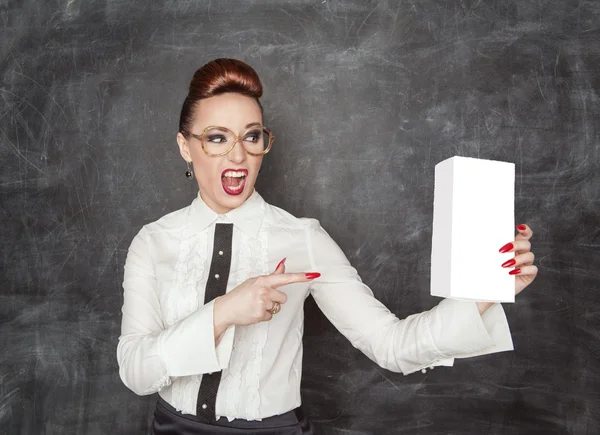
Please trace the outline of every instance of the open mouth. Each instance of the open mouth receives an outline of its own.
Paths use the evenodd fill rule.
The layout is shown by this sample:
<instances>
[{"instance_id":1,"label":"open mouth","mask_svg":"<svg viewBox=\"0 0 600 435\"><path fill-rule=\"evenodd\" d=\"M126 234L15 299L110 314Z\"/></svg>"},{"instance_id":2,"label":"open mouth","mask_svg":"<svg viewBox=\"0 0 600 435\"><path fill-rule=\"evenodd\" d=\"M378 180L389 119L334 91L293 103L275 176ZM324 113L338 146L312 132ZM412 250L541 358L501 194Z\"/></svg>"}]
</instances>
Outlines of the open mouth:
<instances>
[{"instance_id":1,"label":"open mouth","mask_svg":"<svg viewBox=\"0 0 600 435\"><path fill-rule=\"evenodd\" d=\"M248 174L248 171L244 169L236 170L231 169L227 169L222 173L221 180L223 188L225 192L231 195L236 195L242 192L244 188L246 179Z\"/></svg>"}]
</instances>

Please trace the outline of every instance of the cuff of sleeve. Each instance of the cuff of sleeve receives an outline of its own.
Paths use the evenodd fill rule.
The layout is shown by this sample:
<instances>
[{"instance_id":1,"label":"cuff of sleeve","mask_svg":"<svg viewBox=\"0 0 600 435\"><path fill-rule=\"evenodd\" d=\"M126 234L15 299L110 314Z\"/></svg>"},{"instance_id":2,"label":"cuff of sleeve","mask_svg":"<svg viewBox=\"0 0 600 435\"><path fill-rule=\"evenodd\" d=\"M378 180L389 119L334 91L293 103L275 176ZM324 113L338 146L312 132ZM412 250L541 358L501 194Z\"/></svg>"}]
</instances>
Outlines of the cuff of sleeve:
<instances>
[{"instance_id":1,"label":"cuff of sleeve","mask_svg":"<svg viewBox=\"0 0 600 435\"><path fill-rule=\"evenodd\" d=\"M433 342L441 358L465 357L487 353L489 349L495 346L494 340L488 331L475 302L452 299L444 299L428 312L428 323Z\"/></svg>"},{"instance_id":2,"label":"cuff of sleeve","mask_svg":"<svg viewBox=\"0 0 600 435\"><path fill-rule=\"evenodd\" d=\"M187 376L191 375L216 372L221 370L215 346L213 315L214 299L209 302L187 317L164 331L159 336L159 352L165 364L169 376Z\"/></svg>"},{"instance_id":3,"label":"cuff of sleeve","mask_svg":"<svg viewBox=\"0 0 600 435\"><path fill-rule=\"evenodd\" d=\"M218 363L221 370L228 368L233 346L233 342L235 330L235 325L232 325L224 332L218 345L217 344L216 352Z\"/></svg>"},{"instance_id":4,"label":"cuff of sleeve","mask_svg":"<svg viewBox=\"0 0 600 435\"><path fill-rule=\"evenodd\" d=\"M514 347L507 319L503 308L500 303L496 303L488 308L481 316L483 323L494 344L488 347L461 355L459 357L464 358L505 351L509 351L514 350Z\"/></svg>"},{"instance_id":5,"label":"cuff of sleeve","mask_svg":"<svg viewBox=\"0 0 600 435\"><path fill-rule=\"evenodd\" d=\"M448 359L441 360L431 364L430 368L434 367L435 366L453 366L454 364L454 358L446 358Z\"/></svg>"}]
</instances>

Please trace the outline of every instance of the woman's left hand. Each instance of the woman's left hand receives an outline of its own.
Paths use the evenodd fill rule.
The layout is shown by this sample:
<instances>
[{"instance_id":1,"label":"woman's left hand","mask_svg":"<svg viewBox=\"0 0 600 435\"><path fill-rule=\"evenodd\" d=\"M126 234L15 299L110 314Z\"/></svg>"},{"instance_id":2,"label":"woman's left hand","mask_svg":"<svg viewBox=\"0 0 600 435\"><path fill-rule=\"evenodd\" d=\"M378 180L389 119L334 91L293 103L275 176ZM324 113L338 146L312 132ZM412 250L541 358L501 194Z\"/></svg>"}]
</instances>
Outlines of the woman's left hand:
<instances>
[{"instance_id":1,"label":"woman's left hand","mask_svg":"<svg viewBox=\"0 0 600 435\"><path fill-rule=\"evenodd\" d=\"M512 267L516 268L507 273L515 275L515 295L519 294L525 288L536 278L538 270L537 266L533 265L534 255L531 251L531 244L528 240L532 237L533 233L530 227L526 225L517 225L518 233L513 242L508 243L499 249L501 253L514 251L516 256L502 264L502 267L508 268Z\"/></svg>"},{"instance_id":2,"label":"woman's left hand","mask_svg":"<svg viewBox=\"0 0 600 435\"><path fill-rule=\"evenodd\" d=\"M512 243L511 241L498 250L502 253L514 251L517 255L513 258L508 260L501 265L504 268L516 268L507 273L515 275L515 295L518 294L530 284L531 284L537 275L538 269L533 263L534 259L534 255L531 251L531 244L529 241L533 234L532 230L527 225L521 224L516 226L519 232ZM493 302L476 302L480 314L482 314L495 303Z\"/></svg>"}]
</instances>

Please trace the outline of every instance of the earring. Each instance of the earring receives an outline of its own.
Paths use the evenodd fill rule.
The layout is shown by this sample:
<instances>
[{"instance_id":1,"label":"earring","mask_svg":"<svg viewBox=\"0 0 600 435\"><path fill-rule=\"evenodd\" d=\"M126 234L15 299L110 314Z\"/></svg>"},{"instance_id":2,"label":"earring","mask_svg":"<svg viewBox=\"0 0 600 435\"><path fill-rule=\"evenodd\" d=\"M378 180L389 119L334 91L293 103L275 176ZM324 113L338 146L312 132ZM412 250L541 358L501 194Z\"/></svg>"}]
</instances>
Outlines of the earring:
<instances>
[{"instance_id":1,"label":"earring","mask_svg":"<svg viewBox=\"0 0 600 435\"><path fill-rule=\"evenodd\" d=\"M189 179L191 179L193 176L193 171L191 166L191 162L188 161L187 164L187 169L185 173L185 176Z\"/></svg>"}]
</instances>

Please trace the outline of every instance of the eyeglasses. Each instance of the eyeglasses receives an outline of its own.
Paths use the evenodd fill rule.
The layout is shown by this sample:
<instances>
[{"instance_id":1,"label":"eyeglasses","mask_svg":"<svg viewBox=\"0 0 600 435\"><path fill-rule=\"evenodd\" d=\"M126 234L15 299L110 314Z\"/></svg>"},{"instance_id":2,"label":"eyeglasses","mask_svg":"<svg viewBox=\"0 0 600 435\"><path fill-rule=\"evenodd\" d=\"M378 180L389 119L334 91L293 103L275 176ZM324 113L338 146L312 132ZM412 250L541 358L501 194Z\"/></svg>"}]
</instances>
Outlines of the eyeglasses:
<instances>
[{"instance_id":1,"label":"eyeglasses","mask_svg":"<svg viewBox=\"0 0 600 435\"><path fill-rule=\"evenodd\" d=\"M248 129L238 136L229 129L225 127L217 126L207 126L200 135L189 132L189 134L201 142L203 151L209 156L214 157L222 156L228 154L234 147L237 142L240 141L245 151L249 154L255 156L263 155L269 152L275 138L270 129L258 123L253 123Z\"/></svg>"}]
</instances>

